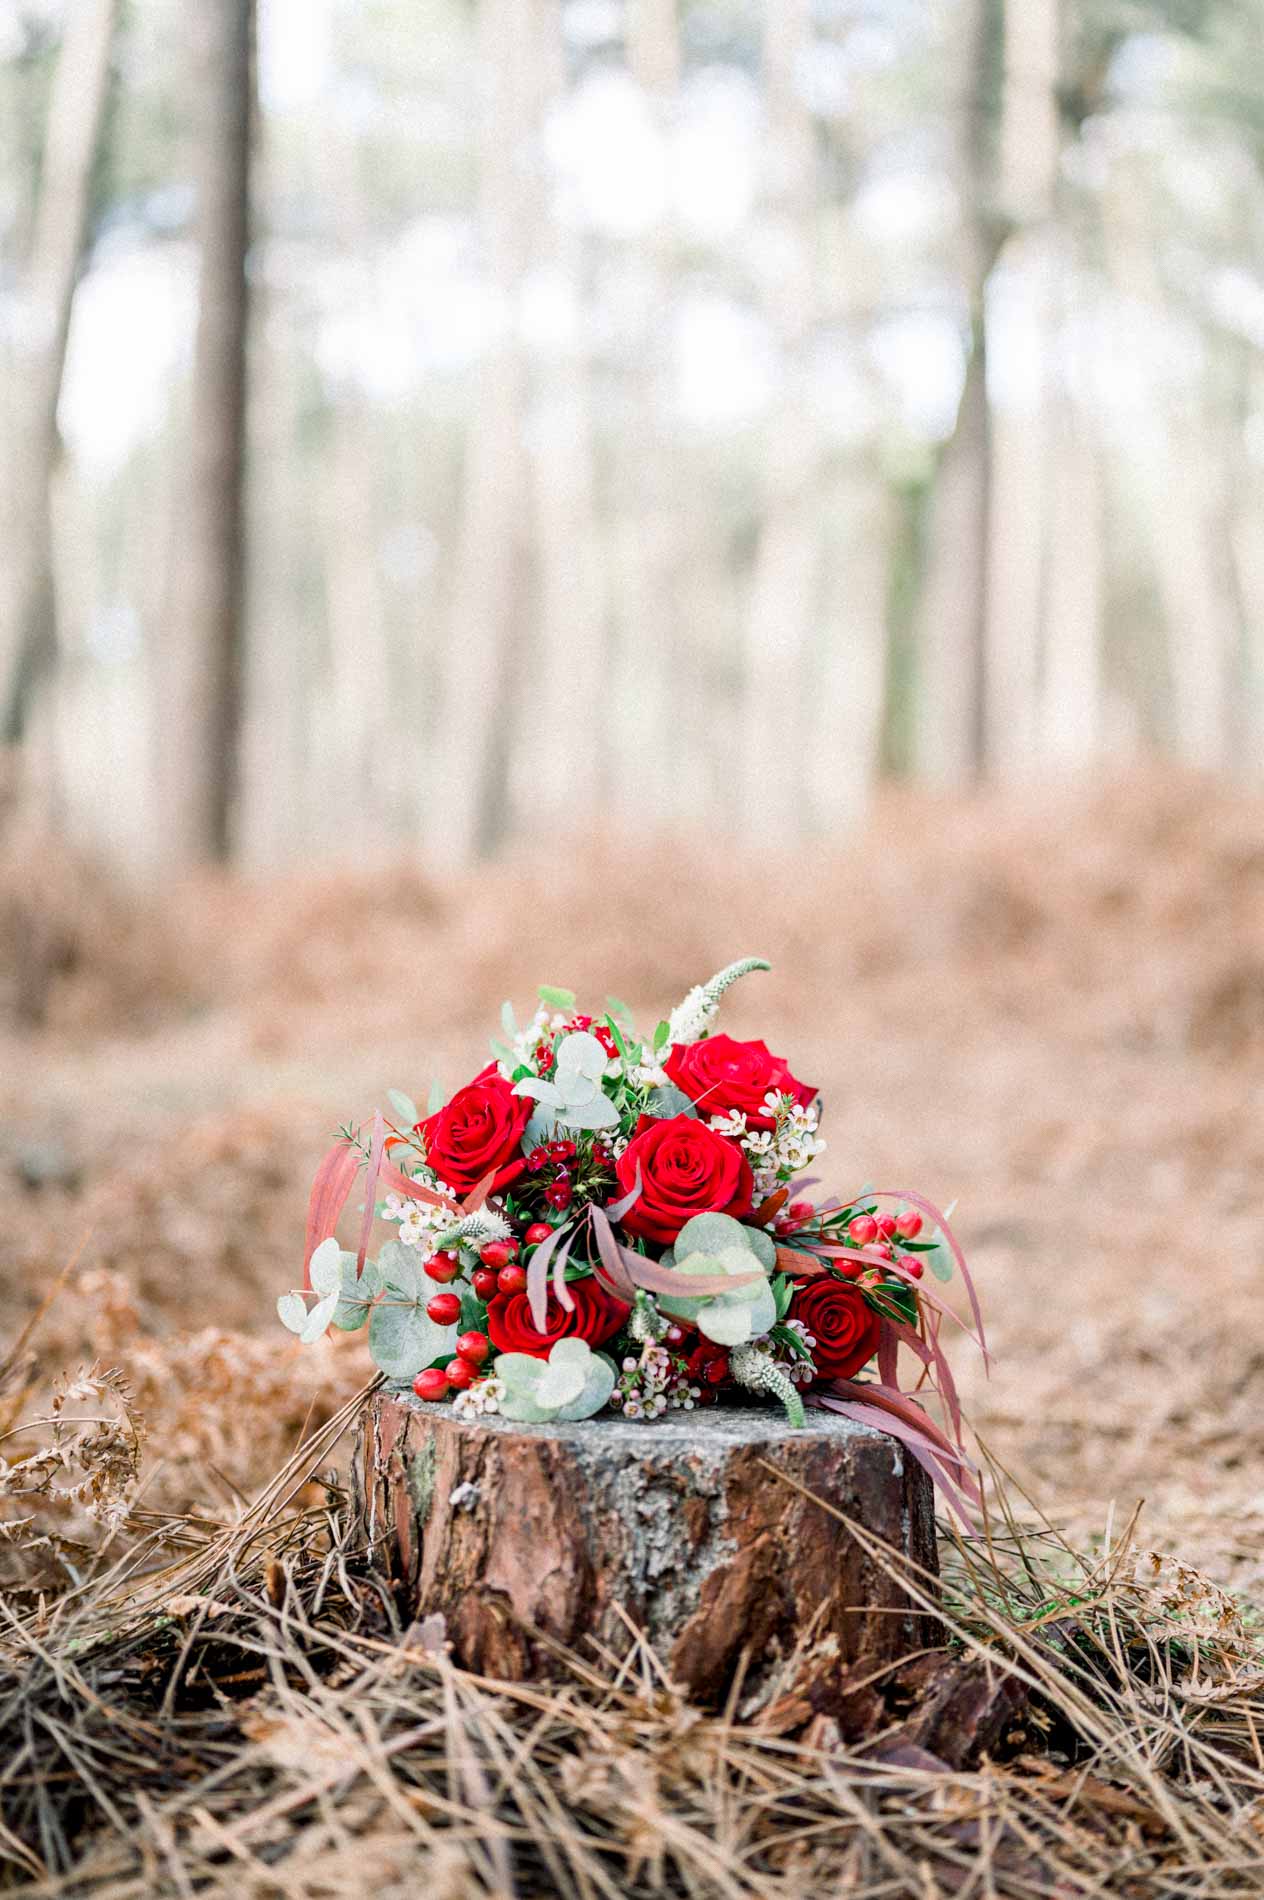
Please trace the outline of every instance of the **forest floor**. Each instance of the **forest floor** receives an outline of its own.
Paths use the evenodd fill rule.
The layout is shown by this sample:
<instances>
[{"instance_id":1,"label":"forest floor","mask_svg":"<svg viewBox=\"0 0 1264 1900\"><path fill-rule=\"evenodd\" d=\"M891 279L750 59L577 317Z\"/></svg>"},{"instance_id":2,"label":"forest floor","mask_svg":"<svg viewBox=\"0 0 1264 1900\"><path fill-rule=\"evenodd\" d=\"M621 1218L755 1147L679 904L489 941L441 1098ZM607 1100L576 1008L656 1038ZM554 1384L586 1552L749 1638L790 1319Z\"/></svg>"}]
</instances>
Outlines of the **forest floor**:
<instances>
[{"instance_id":1,"label":"forest floor","mask_svg":"<svg viewBox=\"0 0 1264 1900\"><path fill-rule=\"evenodd\" d=\"M275 1324L274 1296L296 1279L308 1178L338 1123L367 1116L390 1086L424 1099L433 1076L452 1088L480 1064L503 997L525 1007L541 980L599 999L614 990L650 1025L692 984L738 954L759 952L775 965L727 999L725 1028L764 1038L823 1090L828 1184L919 1189L954 1215L983 1300L996 1365L986 1381L963 1338L954 1356L966 1410L985 1446L1079 1552L1100 1553L1143 1504L1133 1544L1186 1562L1245 1601L1264 1604L1264 800L1155 768L1100 785L955 801L891 798L854 847L774 858L672 837L631 848L604 837L515 855L463 882L435 883L398 861L260 886L215 879L172 890L146 912L49 847L33 884L28 842L0 855L0 1283L16 1326L58 1288L9 1372L0 1428L27 1415L58 1372L95 1361L123 1371L148 1429L141 1500L149 1514L222 1522L362 1383L368 1367L354 1339L302 1351ZM57 1552L14 1542L3 1560L12 1588L58 1588ZM48 972L46 1022L29 1024L31 965ZM498 1892L493 1871L451 1892ZM70 1506L47 1507L68 1532ZM61 1864L47 1841L38 1866Z\"/></svg>"}]
</instances>

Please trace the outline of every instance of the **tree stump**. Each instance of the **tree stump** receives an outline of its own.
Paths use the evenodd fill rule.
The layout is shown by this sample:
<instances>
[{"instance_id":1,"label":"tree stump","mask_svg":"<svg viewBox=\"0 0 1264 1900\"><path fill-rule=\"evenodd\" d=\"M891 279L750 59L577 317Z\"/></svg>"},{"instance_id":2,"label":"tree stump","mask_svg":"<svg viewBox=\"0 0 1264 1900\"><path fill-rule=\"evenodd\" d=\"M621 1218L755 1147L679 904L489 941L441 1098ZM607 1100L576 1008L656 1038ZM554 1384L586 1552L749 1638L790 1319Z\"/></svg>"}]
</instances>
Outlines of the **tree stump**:
<instances>
[{"instance_id":1,"label":"tree stump","mask_svg":"<svg viewBox=\"0 0 1264 1900\"><path fill-rule=\"evenodd\" d=\"M626 1616L646 1635L670 1675L698 1702L716 1704L741 1669L744 1699L788 1691L786 1663L809 1647L835 1676L857 1678L924 1645L929 1622L843 1524L793 1485L820 1497L927 1570L936 1566L931 1486L894 1439L830 1413L810 1413L807 1429L792 1431L770 1407L671 1414L650 1426L606 1416L576 1424L522 1425L493 1416L467 1420L407 1396L378 1394L366 1409L356 1454L355 1487L363 1528L407 1615L443 1614L458 1661L502 1680L547 1676L558 1671L558 1644L594 1660L591 1642L622 1659L632 1641Z\"/></svg>"}]
</instances>

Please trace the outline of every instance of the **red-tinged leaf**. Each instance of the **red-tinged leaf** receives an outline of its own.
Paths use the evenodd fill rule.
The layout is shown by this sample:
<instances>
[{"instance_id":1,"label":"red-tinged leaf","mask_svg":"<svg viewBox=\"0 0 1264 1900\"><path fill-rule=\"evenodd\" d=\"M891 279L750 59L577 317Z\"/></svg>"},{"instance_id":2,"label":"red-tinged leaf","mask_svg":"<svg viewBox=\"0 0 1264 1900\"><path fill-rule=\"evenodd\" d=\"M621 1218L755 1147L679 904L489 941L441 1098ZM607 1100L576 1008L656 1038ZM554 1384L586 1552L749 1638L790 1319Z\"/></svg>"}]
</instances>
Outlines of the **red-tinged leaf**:
<instances>
[{"instance_id":1,"label":"red-tinged leaf","mask_svg":"<svg viewBox=\"0 0 1264 1900\"><path fill-rule=\"evenodd\" d=\"M479 1211L485 1204L494 1186L497 1171L494 1170L481 1179L460 1204L462 1211L467 1214Z\"/></svg>"},{"instance_id":2,"label":"red-tinged leaf","mask_svg":"<svg viewBox=\"0 0 1264 1900\"><path fill-rule=\"evenodd\" d=\"M624 1249L623 1256L636 1283L647 1290L685 1298L700 1299L711 1297L713 1292L726 1291L758 1282L766 1276L759 1270L746 1274L722 1275L689 1275L674 1269L669 1269Z\"/></svg>"},{"instance_id":3,"label":"red-tinged leaf","mask_svg":"<svg viewBox=\"0 0 1264 1900\"><path fill-rule=\"evenodd\" d=\"M576 1236L572 1229L563 1245L556 1250L552 1265L552 1285L554 1295L563 1309L569 1312L575 1311L575 1303L566 1283L566 1266L571 1246Z\"/></svg>"},{"instance_id":4,"label":"red-tinged leaf","mask_svg":"<svg viewBox=\"0 0 1264 1900\"><path fill-rule=\"evenodd\" d=\"M374 1219L377 1183L383 1160L385 1139L385 1126L381 1111L375 1112L371 1146L365 1185L365 1197L357 1257L357 1280L363 1272L369 1240Z\"/></svg>"},{"instance_id":5,"label":"red-tinged leaf","mask_svg":"<svg viewBox=\"0 0 1264 1900\"><path fill-rule=\"evenodd\" d=\"M631 1302L635 1295L635 1284L626 1262L635 1256L619 1245L613 1233L607 1211L593 1205L590 1209L590 1223L597 1242L602 1283L614 1296Z\"/></svg>"},{"instance_id":6,"label":"red-tinged leaf","mask_svg":"<svg viewBox=\"0 0 1264 1900\"><path fill-rule=\"evenodd\" d=\"M879 1377L884 1385L895 1386L897 1378L898 1354L898 1340L891 1320L882 1318L879 1337L878 1358Z\"/></svg>"},{"instance_id":7,"label":"red-tinged leaf","mask_svg":"<svg viewBox=\"0 0 1264 1900\"><path fill-rule=\"evenodd\" d=\"M967 1530L974 1531L965 1507L981 1508L982 1498L977 1480L963 1459L949 1447L928 1419L908 1400L897 1408L886 1394L886 1402L880 1402L876 1387L837 1380L830 1393L814 1392L808 1396L807 1405L828 1409L897 1438L923 1467Z\"/></svg>"},{"instance_id":8,"label":"red-tinged leaf","mask_svg":"<svg viewBox=\"0 0 1264 1900\"><path fill-rule=\"evenodd\" d=\"M384 1156L379 1173L379 1182L385 1188L397 1194L418 1200L428 1205L443 1208L458 1216L461 1211L459 1203L453 1198L440 1194L407 1176Z\"/></svg>"},{"instance_id":9,"label":"red-tinged leaf","mask_svg":"<svg viewBox=\"0 0 1264 1900\"><path fill-rule=\"evenodd\" d=\"M634 1183L624 1196L604 1210L596 1210L604 1213L611 1222L619 1221L624 1217L641 1194L643 1185L641 1167L639 1159L636 1164Z\"/></svg>"},{"instance_id":10,"label":"red-tinged leaf","mask_svg":"<svg viewBox=\"0 0 1264 1900\"><path fill-rule=\"evenodd\" d=\"M800 1248L777 1245L775 1250L776 1254L776 1269L790 1276L799 1278L818 1276L826 1271L825 1266L810 1253Z\"/></svg>"},{"instance_id":11,"label":"red-tinged leaf","mask_svg":"<svg viewBox=\"0 0 1264 1900\"><path fill-rule=\"evenodd\" d=\"M569 1229L560 1226L534 1249L527 1267L527 1297L533 1325L538 1333L544 1334L547 1327L548 1273L551 1258Z\"/></svg>"},{"instance_id":12,"label":"red-tinged leaf","mask_svg":"<svg viewBox=\"0 0 1264 1900\"><path fill-rule=\"evenodd\" d=\"M905 1323L895 1322L893 1329L899 1341L907 1346L927 1369L949 1415L956 1443L961 1444L962 1421L959 1399L950 1365L938 1343L937 1333L924 1340ZM883 1375L884 1383L894 1384Z\"/></svg>"},{"instance_id":13,"label":"red-tinged leaf","mask_svg":"<svg viewBox=\"0 0 1264 1900\"><path fill-rule=\"evenodd\" d=\"M325 1154L317 1170L310 1193L305 1235L304 1288L310 1291L310 1259L316 1248L333 1235L359 1168L358 1151L341 1140Z\"/></svg>"},{"instance_id":14,"label":"red-tinged leaf","mask_svg":"<svg viewBox=\"0 0 1264 1900\"><path fill-rule=\"evenodd\" d=\"M789 1198L789 1189L783 1186L767 1197L753 1213L746 1218L746 1224L756 1227L764 1227L779 1212Z\"/></svg>"},{"instance_id":15,"label":"red-tinged leaf","mask_svg":"<svg viewBox=\"0 0 1264 1900\"><path fill-rule=\"evenodd\" d=\"M985 1368L990 1363L991 1355L987 1347L981 1310L973 1280L968 1268L963 1251L945 1216L933 1203L918 1194L906 1191L876 1190L871 1198L905 1201L920 1211L939 1229L948 1245L954 1261L960 1272L968 1295L977 1339L984 1356Z\"/></svg>"}]
</instances>

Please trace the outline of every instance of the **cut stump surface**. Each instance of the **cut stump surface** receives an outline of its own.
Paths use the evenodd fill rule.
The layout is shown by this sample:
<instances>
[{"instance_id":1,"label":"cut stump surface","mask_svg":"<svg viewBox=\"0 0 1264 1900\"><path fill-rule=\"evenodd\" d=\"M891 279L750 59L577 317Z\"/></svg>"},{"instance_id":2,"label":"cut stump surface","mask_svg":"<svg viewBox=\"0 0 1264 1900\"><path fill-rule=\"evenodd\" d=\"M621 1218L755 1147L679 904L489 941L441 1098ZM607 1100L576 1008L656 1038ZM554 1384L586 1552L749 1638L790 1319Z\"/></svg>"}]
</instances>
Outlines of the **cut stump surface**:
<instances>
[{"instance_id":1,"label":"cut stump surface","mask_svg":"<svg viewBox=\"0 0 1264 1900\"><path fill-rule=\"evenodd\" d=\"M744 1698L784 1689L794 1655L809 1650L851 1679L907 1654L928 1640L928 1622L840 1520L803 1493L812 1493L927 1570L936 1564L931 1486L924 1473L892 1438L833 1414L809 1413L808 1428L794 1432L767 1407L672 1414L650 1426L606 1417L577 1424L518 1425L493 1417L466 1420L406 1396L379 1394L367 1406L356 1456L356 1491L364 1528L408 1615L443 1614L458 1661L492 1677L521 1679L555 1672L558 1644L594 1662L598 1647L622 1660L630 1645L630 1621L646 1635L669 1674L699 1702L718 1702L741 1670Z\"/></svg>"}]
</instances>

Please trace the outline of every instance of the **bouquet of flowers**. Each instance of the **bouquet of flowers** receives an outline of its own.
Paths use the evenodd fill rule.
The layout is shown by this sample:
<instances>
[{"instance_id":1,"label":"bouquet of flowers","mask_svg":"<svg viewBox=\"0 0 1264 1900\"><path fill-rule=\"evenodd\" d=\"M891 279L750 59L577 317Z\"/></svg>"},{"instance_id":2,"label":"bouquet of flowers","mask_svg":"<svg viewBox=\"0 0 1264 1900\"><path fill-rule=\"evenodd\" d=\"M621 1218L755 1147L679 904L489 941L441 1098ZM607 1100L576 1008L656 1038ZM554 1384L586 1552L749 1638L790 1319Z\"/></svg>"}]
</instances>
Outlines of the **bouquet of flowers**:
<instances>
[{"instance_id":1,"label":"bouquet of flowers","mask_svg":"<svg viewBox=\"0 0 1264 1900\"><path fill-rule=\"evenodd\" d=\"M395 1090L369 1130L346 1129L320 1165L309 1202L304 1285L278 1300L280 1320L303 1341L368 1325L369 1352L389 1383L466 1417L491 1414L526 1423L584 1420L604 1411L647 1425L673 1411L696 1411L743 1394L781 1404L791 1427L805 1423L805 1405L828 1407L896 1435L958 1508L978 1492L961 1444L960 1407L940 1336L944 1323L962 1324L986 1353L977 1298L948 1219L918 1194L883 1190L812 1198L809 1169L823 1152L817 1094L761 1041L738 1041L712 1028L726 990L765 961L746 957L694 989L646 1041L635 1030L629 1009L612 996L602 1017L579 1012L572 992L543 985L532 1017L521 1027L507 1002L489 1065L447 1100L434 1089L425 1114ZM897 1382L901 1346L942 1401L945 1430ZM341 1249L333 1230L363 1169L364 1203L357 1252ZM935 1286L961 1271L974 1325L959 1321ZM397 1232L368 1258L375 1218Z\"/></svg>"}]
</instances>

